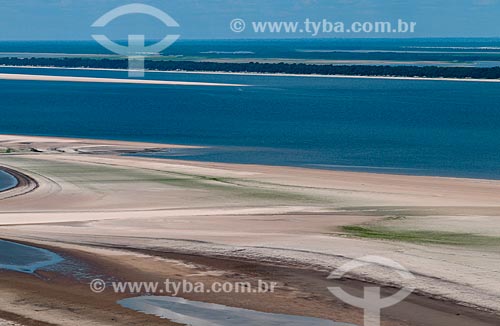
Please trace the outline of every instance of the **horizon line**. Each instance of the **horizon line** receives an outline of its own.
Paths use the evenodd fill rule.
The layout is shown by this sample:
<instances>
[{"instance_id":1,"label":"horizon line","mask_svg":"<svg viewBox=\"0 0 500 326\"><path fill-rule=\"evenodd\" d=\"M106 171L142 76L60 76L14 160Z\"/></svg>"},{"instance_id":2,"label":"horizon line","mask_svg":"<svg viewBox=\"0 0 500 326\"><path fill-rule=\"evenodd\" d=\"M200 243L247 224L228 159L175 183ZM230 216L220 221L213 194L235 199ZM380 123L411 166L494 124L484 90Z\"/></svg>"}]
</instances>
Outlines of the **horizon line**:
<instances>
[{"instance_id":1,"label":"horizon line","mask_svg":"<svg viewBox=\"0 0 500 326\"><path fill-rule=\"evenodd\" d=\"M317 40L325 41L329 40L333 41L346 40L391 40L395 41L402 40L490 40L494 39L500 41L500 36L484 36L470 37L448 36L434 36L430 37L353 37L351 38L347 37L329 38L325 37L307 38L292 38L294 37L286 38L214 38L210 39L202 38L181 38L176 43L187 41L203 41L207 42L212 41L295 41L319 41ZM59 40L55 39L11 39L7 40L0 40L0 43L11 42L92 42L98 44L92 39L63 39ZM114 41L122 42L127 42L127 39L111 39ZM150 38L145 41L157 41L161 39Z\"/></svg>"}]
</instances>

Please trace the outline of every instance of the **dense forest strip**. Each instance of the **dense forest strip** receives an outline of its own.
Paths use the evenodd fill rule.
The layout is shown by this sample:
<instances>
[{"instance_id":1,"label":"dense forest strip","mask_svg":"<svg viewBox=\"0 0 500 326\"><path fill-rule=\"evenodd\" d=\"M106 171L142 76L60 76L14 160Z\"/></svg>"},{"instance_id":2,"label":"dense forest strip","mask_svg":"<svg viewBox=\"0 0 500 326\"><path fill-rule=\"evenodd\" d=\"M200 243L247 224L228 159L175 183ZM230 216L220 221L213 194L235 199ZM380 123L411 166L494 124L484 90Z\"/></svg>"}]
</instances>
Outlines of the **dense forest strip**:
<instances>
[{"instance_id":1,"label":"dense forest strip","mask_svg":"<svg viewBox=\"0 0 500 326\"><path fill-rule=\"evenodd\" d=\"M318 75L378 76L406 77L445 78L500 79L500 67L486 68L464 67L410 66L362 65L322 65L299 63L259 63L255 62L245 63L235 63L205 62L183 61L151 60L145 63L146 70L170 71L231 72L236 73L256 73ZM0 58L0 65L13 66L55 67L68 68L89 68L112 69L127 69L129 62L125 59L100 59L78 58Z\"/></svg>"}]
</instances>

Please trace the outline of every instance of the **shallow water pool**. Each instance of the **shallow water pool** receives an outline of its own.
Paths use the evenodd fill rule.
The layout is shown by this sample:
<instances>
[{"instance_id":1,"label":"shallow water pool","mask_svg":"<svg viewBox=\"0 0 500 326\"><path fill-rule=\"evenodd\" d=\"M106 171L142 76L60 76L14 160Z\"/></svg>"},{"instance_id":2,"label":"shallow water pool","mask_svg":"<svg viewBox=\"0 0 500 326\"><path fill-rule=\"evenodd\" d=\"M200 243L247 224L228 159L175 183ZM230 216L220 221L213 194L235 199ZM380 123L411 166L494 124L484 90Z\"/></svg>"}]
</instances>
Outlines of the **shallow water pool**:
<instances>
[{"instance_id":1,"label":"shallow water pool","mask_svg":"<svg viewBox=\"0 0 500 326\"><path fill-rule=\"evenodd\" d=\"M178 323L193 326L232 326L236 325L243 326L279 326L283 325L292 326L353 326L352 324L338 323L333 321L315 318L290 315L265 313L246 309L236 308L221 305L192 301L181 298L171 297L145 296L140 297L125 299L118 302L123 307L147 314L165 318Z\"/></svg>"},{"instance_id":2,"label":"shallow water pool","mask_svg":"<svg viewBox=\"0 0 500 326\"><path fill-rule=\"evenodd\" d=\"M26 273L33 273L38 269L56 264L64 260L63 258L53 252L43 249L16 243L8 241L0 240L0 269L9 270Z\"/></svg>"},{"instance_id":3,"label":"shallow water pool","mask_svg":"<svg viewBox=\"0 0 500 326\"><path fill-rule=\"evenodd\" d=\"M17 185L17 181L15 177L9 174L4 171L0 170L0 191L6 190L11 188Z\"/></svg>"}]
</instances>

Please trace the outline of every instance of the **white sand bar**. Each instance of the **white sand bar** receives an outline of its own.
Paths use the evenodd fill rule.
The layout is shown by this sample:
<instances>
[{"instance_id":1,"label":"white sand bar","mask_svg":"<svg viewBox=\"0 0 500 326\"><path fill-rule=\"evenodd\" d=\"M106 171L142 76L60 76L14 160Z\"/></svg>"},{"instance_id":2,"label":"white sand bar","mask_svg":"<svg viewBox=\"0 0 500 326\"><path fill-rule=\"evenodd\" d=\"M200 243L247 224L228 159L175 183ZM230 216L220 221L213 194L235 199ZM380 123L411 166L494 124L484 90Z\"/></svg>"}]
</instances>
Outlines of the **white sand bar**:
<instances>
[{"instance_id":1,"label":"white sand bar","mask_svg":"<svg viewBox=\"0 0 500 326\"><path fill-rule=\"evenodd\" d=\"M106 83L129 84L167 85L190 86L213 86L236 87L244 87L249 85L237 84L214 83L198 82L170 81L158 80L134 79L101 78L87 77L60 76L42 75L15 74L0 74L0 80L10 80L33 81L71 82L94 83Z\"/></svg>"}]
</instances>

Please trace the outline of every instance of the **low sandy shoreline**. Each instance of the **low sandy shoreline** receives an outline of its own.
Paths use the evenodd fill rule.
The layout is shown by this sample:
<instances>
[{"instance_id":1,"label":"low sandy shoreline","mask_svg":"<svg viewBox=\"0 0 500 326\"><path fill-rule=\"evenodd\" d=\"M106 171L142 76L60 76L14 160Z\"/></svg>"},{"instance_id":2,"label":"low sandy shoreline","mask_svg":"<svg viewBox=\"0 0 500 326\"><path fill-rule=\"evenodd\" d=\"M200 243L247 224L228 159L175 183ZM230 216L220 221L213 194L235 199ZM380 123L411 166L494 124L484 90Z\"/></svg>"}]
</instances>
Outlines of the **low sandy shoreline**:
<instances>
[{"instance_id":1,"label":"low sandy shoreline","mask_svg":"<svg viewBox=\"0 0 500 326\"><path fill-rule=\"evenodd\" d=\"M9 197L22 196L20 195L26 194L37 189L39 185L36 180L16 170L6 167L0 166L0 170L5 172L12 176L16 179L17 183L16 185L8 189L0 190L0 192L9 192Z\"/></svg>"},{"instance_id":2,"label":"low sandy shoreline","mask_svg":"<svg viewBox=\"0 0 500 326\"><path fill-rule=\"evenodd\" d=\"M296 168L178 161L121 156L125 152L174 148L174 145L3 135L0 139L0 148L8 148L10 153L0 155L0 164L36 180L36 188L13 197L20 188L0 194L0 231L3 238L31 243L75 255L106 270L106 274L134 281L134 275L147 275L154 280L166 275L158 272L170 270L167 275L206 277L199 271L172 271L172 262L158 261L158 257L211 266L229 276L240 265L254 278L276 275L289 279L281 298L283 304L275 297L264 302L232 298L233 302L251 309L287 312L289 302L295 302L305 315L355 321L359 314L334 304L326 289L324 276L347 262L368 255L383 256L398 262L410 270L416 277L412 284L420 295L419 310L440 303L448 307L448 316L454 325L497 325L500 318L500 273L496 268L500 263L500 253L495 241L500 235L498 224L500 181L391 175L302 169ZM462 240L464 233L492 241L474 245L466 241L449 244L358 238L345 233L342 228L347 225L375 226L398 232L448 232ZM33 281L23 288L18 275L0 272L0 289L6 294L0 309L23 315L15 306L16 299L28 293L45 293L41 289L59 292L58 282ZM403 285L390 270L374 266L352 276L356 279L394 287ZM420 313L423 323L405 317L416 306L405 306L390 313L387 326L394 320L411 320L407 325L435 325L425 315L437 317L438 311ZM64 293L60 292L60 301L66 301L72 292L89 285L75 284ZM194 299L225 304L231 302L208 296ZM103 318L117 315L109 300L109 308ZM25 307L27 312L43 299L43 295ZM296 270L285 275L278 273L277 267ZM52 304L61 315L67 314L55 300ZM92 315L92 309L87 307L81 316ZM92 306L95 297L87 297L87 305ZM115 267L125 261L128 266ZM61 280L65 286L72 281Z\"/></svg>"},{"instance_id":3,"label":"low sandy shoreline","mask_svg":"<svg viewBox=\"0 0 500 326\"><path fill-rule=\"evenodd\" d=\"M237 84L211 83L199 82L164 81L160 80L132 79L104 78L82 77L57 76L43 75L13 74L8 74L0 73L0 80L36 81L59 82L69 82L92 83L105 83L126 84L159 85L195 86L225 87L244 87L249 85Z\"/></svg>"},{"instance_id":4,"label":"low sandy shoreline","mask_svg":"<svg viewBox=\"0 0 500 326\"><path fill-rule=\"evenodd\" d=\"M19 185L18 184L20 183L18 182L19 180L9 173L0 167L0 180L1 178L2 177L6 177L11 180L7 185L5 182L5 180L1 180L4 182L0 187L0 192L7 191L12 189Z\"/></svg>"},{"instance_id":5,"label":"low sandy shoreline","mask_svg":"<svg viewBox=\"0 0 500 326\"><path fill-rule=\"evenodd\" d=\"M477 82L496 83L500 82L500 79L485 79L463 78L439 78L417 77L378 76L335 75L300 74L270 73L233 72L210 71L181 71L177 70L173 71L169 71L147 70L146 73L168 73L202 75L228 75L251 76L283 77L295 77L318 78L330 78L353 79L372 79L393 80L438 81L469 82ZM115 69L93 68L81 68L59 67L48 67L26 66L0 66L0 68L39 69L71 70L104 71L109 71L126 72L126 69ZM228 85L231 86L246 86L244 85Z\"/></svg>"}]
</instances>

